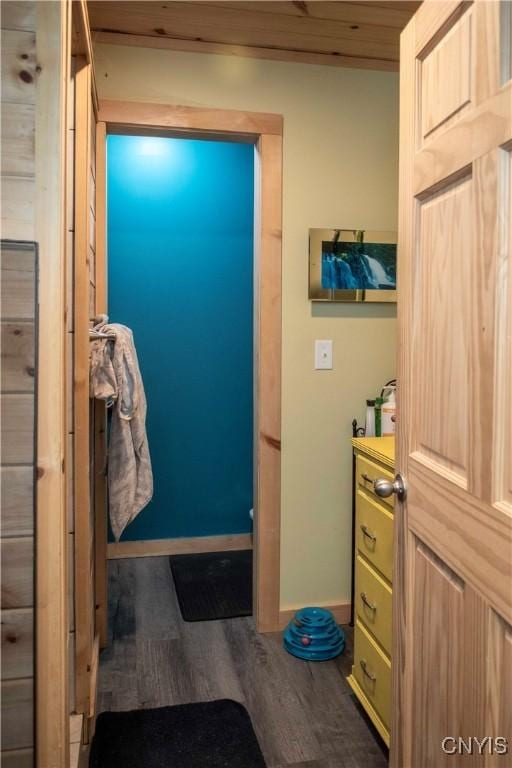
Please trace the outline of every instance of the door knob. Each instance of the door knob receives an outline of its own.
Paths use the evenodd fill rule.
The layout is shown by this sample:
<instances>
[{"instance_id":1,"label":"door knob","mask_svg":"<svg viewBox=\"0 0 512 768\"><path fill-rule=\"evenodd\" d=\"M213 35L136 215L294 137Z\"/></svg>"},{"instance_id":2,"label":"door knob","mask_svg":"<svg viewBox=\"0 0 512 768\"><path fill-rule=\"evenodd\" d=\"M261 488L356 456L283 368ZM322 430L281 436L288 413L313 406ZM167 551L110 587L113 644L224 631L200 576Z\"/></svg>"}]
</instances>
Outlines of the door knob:
<instances>
[{"instance_id":1,"label":"door knob","mask_svg":"<svg viewBox=\"0 0 512 768\"><path fill-rule=\"evenodd\" d=\"M394 494L395 494L400 502L405 501L407 494L407 487L404 478L399 474L397 474L393 482L384 478L379 478L374 481L374 490L377 496L381 498L387 498Z\"/></svg>"}]
</instances>

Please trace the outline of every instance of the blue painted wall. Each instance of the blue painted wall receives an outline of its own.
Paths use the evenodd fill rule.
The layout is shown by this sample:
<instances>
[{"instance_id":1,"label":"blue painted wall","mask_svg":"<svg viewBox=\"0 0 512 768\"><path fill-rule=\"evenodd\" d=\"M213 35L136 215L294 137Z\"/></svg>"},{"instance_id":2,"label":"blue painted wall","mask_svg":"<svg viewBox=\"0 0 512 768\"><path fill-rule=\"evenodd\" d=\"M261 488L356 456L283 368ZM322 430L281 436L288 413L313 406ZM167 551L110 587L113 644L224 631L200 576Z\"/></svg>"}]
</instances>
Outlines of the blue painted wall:
<instances>
[{"instance_id":1,"label":"blue painted wall","mask_svg":"<svg viewBox=\"0 0 512 768\"><path fill-rule=\"evenodd\" d=\"M108 283L110 320L133 328L148 404L147 426L155 486L153 501L124 532L123 540L153 539L238 533L250 531L249 511L252 506L253 359L253 146L241 144L151 137L109 136L107 149L108 175Z\"/></svg>"}]
</instances>

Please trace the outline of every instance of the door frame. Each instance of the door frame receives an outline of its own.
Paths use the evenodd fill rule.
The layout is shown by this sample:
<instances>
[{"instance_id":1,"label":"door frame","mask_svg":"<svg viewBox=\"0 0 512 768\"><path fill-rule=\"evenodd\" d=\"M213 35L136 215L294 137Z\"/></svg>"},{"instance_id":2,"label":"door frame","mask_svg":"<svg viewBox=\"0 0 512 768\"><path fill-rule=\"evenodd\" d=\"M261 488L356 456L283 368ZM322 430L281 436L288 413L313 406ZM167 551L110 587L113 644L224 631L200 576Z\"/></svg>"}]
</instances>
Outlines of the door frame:
<instances>
[{"instance_id":1,"label":"door frame","mask_svg":"<svg viewBox=\"0 0 512 768\"><path fill-rule=\"evenodd\" d=\"M281 115L230 110L108 100L99 100L98 128L105 136L114 133L218 140L253 144L255 149L254 256L254 531L253 539L254 559L253 587L255 624L258 632L278 631L279 627L280 587L281 451L281 343L282 321L281 253L282 247L282 147L283 119ZM105 209L98 216L97 224L106 227ZM98 232L98 237L106 243L106 232ZM98 152L98 159L105 163L105 152ZM105 178L104 168L100 177Z\"/></svg>"}]
</instances>

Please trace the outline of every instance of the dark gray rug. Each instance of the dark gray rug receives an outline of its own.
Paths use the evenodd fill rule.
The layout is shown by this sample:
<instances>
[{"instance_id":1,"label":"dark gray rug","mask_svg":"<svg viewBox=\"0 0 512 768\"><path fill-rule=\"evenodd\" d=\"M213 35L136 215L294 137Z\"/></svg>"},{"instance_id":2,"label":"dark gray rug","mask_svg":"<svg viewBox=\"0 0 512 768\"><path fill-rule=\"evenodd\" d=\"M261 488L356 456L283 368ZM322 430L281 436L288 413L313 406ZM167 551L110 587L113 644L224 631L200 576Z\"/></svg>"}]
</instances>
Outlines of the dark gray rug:
<instances>
[{"instance_id":1,"label":"dark gray rug","mask_svg":"<svg viewBox=\"0 0 512 768\"><path fill-rule=\"evenodd\" d=\"M98 716L95 733L90 752L89 768L267 768L246 709L239 703L225 699L216 701L125 712L104 712Z\"/></svg>"},{"instance_id":2,"label":"dark gray rug","mask_svg":"<svg viewBox=\"0 0 512 768\"><path fill-rule=\"evenodd\" d=\"M190 555L176 555L169 558L183 620L191 622L232 618L252 615L252 550L242 550Z\"/></svg>"}]
</instances>

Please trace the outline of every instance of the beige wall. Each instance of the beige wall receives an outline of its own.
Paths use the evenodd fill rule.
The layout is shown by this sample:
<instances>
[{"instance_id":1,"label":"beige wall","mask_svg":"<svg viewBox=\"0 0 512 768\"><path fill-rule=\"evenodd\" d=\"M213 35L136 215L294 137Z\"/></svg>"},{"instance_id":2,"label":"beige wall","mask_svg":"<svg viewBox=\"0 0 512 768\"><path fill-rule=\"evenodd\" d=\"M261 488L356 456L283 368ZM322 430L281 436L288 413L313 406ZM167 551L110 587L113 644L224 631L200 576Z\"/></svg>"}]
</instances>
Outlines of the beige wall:
<instances>
[{"instance_id":1,"label":"beige wall","mask_svg":"<svg viewBox=\"0 0 512 768\"><path fill-rule=\"evenodd\" d=\"M395 374L395 306L315 305L307 300L308 227L337 227L360 229L396 229L397 220L398 80L396 74L127 47L100 45L95 49L99 97L282 113L284 118L283 325L282 536L281 607L347 602L350 596L351 418L363 419L365 398L376 394L381 385ZM334 371L313 371L313 339L334 339Z\"/></svg>"}]
</instances>

